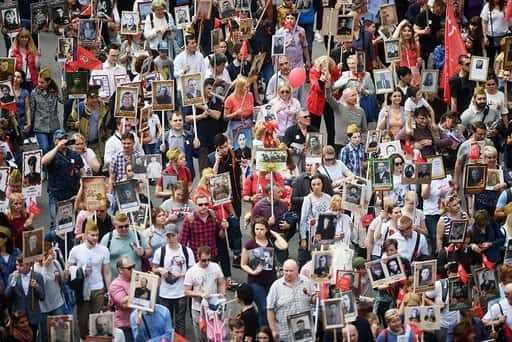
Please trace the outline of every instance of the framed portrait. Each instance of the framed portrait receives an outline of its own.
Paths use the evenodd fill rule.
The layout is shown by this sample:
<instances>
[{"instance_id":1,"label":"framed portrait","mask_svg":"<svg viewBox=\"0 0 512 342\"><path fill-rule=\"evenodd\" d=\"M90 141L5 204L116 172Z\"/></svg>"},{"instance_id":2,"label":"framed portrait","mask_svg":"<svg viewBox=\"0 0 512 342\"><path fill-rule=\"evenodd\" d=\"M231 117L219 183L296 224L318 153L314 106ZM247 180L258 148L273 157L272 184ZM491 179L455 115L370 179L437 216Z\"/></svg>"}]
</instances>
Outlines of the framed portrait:
<instances>
[{"instance_id":1,"label":"framed portrait","mask_svg":"<svg viewBox=\"0 0 512 342\"><path fill-rule=\"evenodd\" d=\"M162 176L163 188L168 191L173 191L174 188L177 183L177 176L173 175L165 175L165 174Z\"/></svg>"},{"instance_id":2,"label":"framed portrait","mask_svg":"<svg viewBox=\"0 0 512 342\"><path fill-rule=\"evenodd\" d=\"M130 80L127 74L122 74L120 75L114 75L114 84L116 88L120 86L124 85L130 82Z\"/></svg>"},{"instance_id":3,"label":"framed portrait","mask_svg":"<svg viewBox=\"0 0 512 342\"><path fill-rule=\"evenodd\" d=\"M3 28L9 33L15 32L21 30L20 18L18 10L15 2L0 9L2 24Z\"/></svg>"},{"instance_id":4,"label":"framed portrait","mask_svg":"<svg viewBox=\"0 0 512 342\"><path fill-rule=\"evenodd\" d=\"M352 41L353 37L354 17L350 15L339 15L337 18L336 34L336 38L340 41L342 42L347 41Z\"/></svg>"},{"instance_id":5,"label":"framed portrait","mask_svg":"<svg viewBox=\"0 0 512 342\"><path fill-rule=\"evenodd\" d=\"M212 1L210 0L196 0L196 7L195 5L196 11L196 17L200 19L207 20L209 20L211 16L212 5Z\"/></svg>"},{"instance_id":6,"label":"framed portrait","mask_svg":"<svg viewBox=\"0 0 512 342\"><path fill-rule=\"evenodd\" d=\"M495 186L499 184L504 183L504 177L503 170L501 169L488 169L487 171L486 186L486 190L488 190L493 191Z\"/></svg>"},{"instance_id":7,"label":"framed portrait","mask_svg":"<svg viewBox=\"0 0 512 342\"><path fill-rule=\"evenodd\" d=\"M72 315L59 315L57 316L48 316L47 322L48 326L48 338L49 342L73 341L73 325L74 323Z\"/></svg>"},{"instance_id":8,"label":"framed portrait","mask_svg":"<svg viewBox=\"0 0 512 342\"><path fill-rule=\"evenodd\" d=\"M190 7L188 6L178 6L174 8L176 27L179 29L183 29L187 27L187 26L191 24L190 11Z\"/></svg>"},{"instance_id":9,"label":"framed portrait","mask_svg":"<svg viewBox=\"0 0 512 342\"><path fill-rule=\"evenodd\" d=\"M396 140L393 141L380 143L379 147L380 151L380 156L383 158L388 158L392 155L394 154L398 154L402 155L404 154L401 147L400 141Z\"/></svg>"},{"instance_id":10,"label":"framed portrait","mask_svg":"<svg viewBox=\"0 0 512 342\"><path fill-rule=\"evenodd\" d=\"M471 308L472 306L472 295L471 286L468 286L462 282L458 276L454 277L448 278L448 282L449 290L448 294L449 304L448 302L449 311L456 311Z\"/></svg>"},{"instance_id":11,"label":"framed portrait","mask_svg":"<svg viewBox=\"0 0 512 342\"><path fill-rule=\"evenodd\" d=\"M240 157L245 157L245 159L252 157L252 131L250 127L247 128L243 128L234 132L235 136L233 138L233 151Z\"/></svg>"},{"instance_id":12,"label":"framed portrait","mask_svg":"<svg viewBox=\"0 0 512 342\"><path fill-rule=\"evenodd\" d=\"M147 170L146 167L147 166L145 156L143 155L138 155L133 158L132 165L132 169L134 174L133 178L137 179L141 179L146 177Z\"/></svg>"},{"instance_id":13,"label":"framed portrait","mask_svg":"<svg viewBox=\"0 0 512 342\"><path fill-rule=\"evenodd\" d=\"M6 57L0 57L0 81L9 81L13 78L15 70L15 60L14 58Z\"/></svg>"},{"instance_id":14,"label":"framed portrait","mask_svg":"<svg viewBox=\"0 0 512 342\"><path fill-rule=\"evenodd\" d=\"M431 183L432 175L432 164L428 162L424 163L416 163L416 180L417 184L429 184Z\"/></svg>"},{"instance_id":15,"label":"framed portrait","mask_svg":"<svg viewBox=\"0 0 512 342\"><path fill-rule=\"evenodd\" d=\"M280 56L285 55L285 36L283 35L273 35L272 38L272 46L271 55L274 56Z\"/></svg>"},{"instance_id":16,"label":"framed portrait","mask_svg":"<svg viewBox=\"0 0 512 342\"><path fill-rule=\"evenodd\" d=\"M112 17L112 4L110 0L96 0L98 1L94 1L93 5L95 6L95 12L97 17L102 18Z\"/></svg>"},{"instance_id":17,"label":"framed portrait","mask_svg":"<svg viewBox=\"0 0 512 342\"><path fill-rule=\"evenodd\" d=\"M463 243L465 238L468 222L467 220L452 220L450 225L450 229L448 239L449 243Z\"/></svg>"},{"instance_id":18,"label":"framed portrait","mask_svg":"<svg viewBox=\"0 0 512 342\"><path fill-rule=\"evenodd\" d=\"M162 155L160 154L151 154L149 155L145 155L144 157L146 161L146 175L147 179L156 179L160 177L162 172Z\"/></svg>"},{"instance_id":19,"label":"framed portrait","mask_svg":"<svg viewBox=\"0 0 512 342\"><path fill-rule=\"evenodd\" d=\"M56 205L56 231L62 232L66 232L70 231L74 229L74 198L71 199L57 202Z\"/></svg>"},{"instance_id":20,"label":"framed portrait","mask_svg":"<svg viewBox=\"0 0 512 342\"><path fill-rule=\"evenodd\" d=\"M198 104L202 104L206 101L204 101L201 73L195 73L181 76L181 87L183 106L190 106Z\"/></svg>"},{"instance_id":21,"label":"framed portrait","mask_svg":"<svg viewBox=\"0 0 512 342\"><path fill-rule=\"evenodd\" d=\"M138 209L139 210L129 212L128 215L131 226L135 229L141 232L145 230L149 225L150 208L149 204L144 203L140 203Z\"/></svg>"},{"instance_id":22,"label":"framed portrait","mask_svg":"<svg viewBox=\"0 0 512 342\"><path fill-rule=\"evenodd\" d=\"M391 159L375 159L372 164L372 186L373 190L391 190L393 186L392 170L391 165Z\"/></svg>"},{"instance_id":23,"label":"framed portrait","mask_svg":"<svg viewBox=\"0 0 512 342\"><path fill-rule=\"evenodd\" d=\"M374 288L387 283L386 277L387 275L383 265L380 260L376 260L365 263L365 267L367 271L371 285Z\"/></svg>"},{"instance_id":24,"label":"framed portrait","mask_svg":"<svg viewBox=\"0 0 512 342\"><path fill-rule=\"evenodd\" d=\"M57 57L59 62L69 61L73 60L74 56L74 38L62 37L58 37L58 44Z\"/></svg>"},{"instance_id":25,"label":"framed portrait","mask_svg":"<svg viewBox=\"0 0 512 342\"><path fill-rule=\"evenodd\" d=\"M231 182L230 176L228 172L223 172L225 173L218 174L209 178L209 183L212 195L212 199L213 205L218 205L231 202L231 195L232 191Z\"/></svg>"},{"instance_id":26,"label":"framed portrait","mask_svg":"<svg viewBox=\"0 0 512 342\"><path fill-rule=\"evenodd\" d=\"M293 342L310 342L314 341L313 329L313 325L314 325L310 310L305 312L299 313L292 315L287 316L287 323L290 333L290 340Z\"/></svg>"},{"instance_id":27,"label":"framed portrait","mask_svg":"<svg viewBox=\"0 0 512 342\"><path fill-rule=\"evenodd\" d=\"M447 176L446 175L443 158L442 156L432 156L426 158L427 162L432 164L432 171L431 175L432 180L443 179Z\"/></svg>"},{"instance_id":28,"label":"framed portrait","mask_svg":"<svg viewBox=\"0 0 512 342\"><path fill-rule=\"evenodd\" d=\"M153 110L174 110L175 106L174 95L174 80L166 80L164 81L160 80L158 81L153 81L152 90L152 104Z\"/></svg>"},{"instance_id":29,"label":"framed portrait","mask_svg":"<svg viewBox=\"0 0 512 342\"><path fill-rule=\"evenodd\" d=\"M420 293L428 291L433 290L435 285L437 270L437 260L427 260L429 261L415 262L413 264L413 288L415 293Z\"/></svg>"},{"instance_id":30,"label":"framed portrait","mask_svg":"<svg viewBox=\"0 0 512 342\"><path fill-rule=\"evenodd\" d=\"M232 0L223 0L218 2L219 9L219 13L221 18L226 19L234 16L235 12L235 8L234 3Z\"/></svg>"},{"instance_id":31,"label":"framed portrait","mask_svg":"<svg viewBox=\"0 0 512 342\"><path fill-rule=\"evenodd\" d=\"M129 35L135 35L139 33L139 14L135 11L122 11L121 18L121 29L120 33L122 34Z\"/></svg>"},{"instance_id":32,"label":"framed portrait","mask_svg":"<svg viewBox=\"0 0 512 342\"><path fill-rule=\"evenodd\" d=\"M385 57L386 63L390 63L398 61L400 61L401 54L400 51L400 43L399 39L389 39L384 41L384 47Z\"/></svg>"},{"instance_id":33,"label":"framed portrait","mask_svg":"<svg viewBox=\"0 0 512 342\"><path fill-rule=\"evenodd\" d=\"M421 326L422 321L421 310L421 306L406 306L404 307L405 311L404 316L405 324L409 324L411 323L419 327Z\"/></svg>"},{"instance_id":34,"label":"framed portrait","mask_svg":"<svg viewBox=\"0 0 512 342\"><path fill-rule=\"evenodd\" d=\"M425 331L430 331L439 330L441 327L441 314L440 310L441 310L439 306L434 305L434 306L420 306L421 322L421 329Z\"/></svg>"},{"instance_id":35,"label":"framed portrait","mask_svg":"<svg viewBox=\"0 0 512 342\"><path fill-rule=\"evenodd\" d=\"M439 71L437 70L430 69L426 69L422 71L421 76L421 83L420 88L422 92L428 93L437 94L438 90L438 85Z\"/></svg>"},{"instance_id":36,"label":"framed portrait","mask_svg":"<svg viewBox=\"0 0 512 342\"><path fill-rule=\"evenodd\" d=\"M0 208L7 208L8 204L8 199L6 195L9 182L8 183L9 179L10 168L8 167L0 167Z\"/></svg>"},{"instance_id":37,"label":"framed portrait","mask_svg":"<svg viewBox=\"0 0 512 342\"><path fill-rule=\"evenodd\" d=\"M93 177L83 177L82 182L84 197L85 206L87 211L105 210L107 205L106 186L105 177L101 176L95 176Z\"/></svg>"},{"instance_id":38,"label":"framed portrait","mask_svg":"<svg viewBox=\"0 0 512 342\"><path fill-rule=\"evenodd\" d=\"M24 196L29 197L37 197L41 196L42 186L41 168L42 150L34 150L30 151L24 152L23 153L22 192Z\"/></svg>"},{"instance_id":39,"label":"framed portrait","mask_svg":"<svg viewBox=\"0 0 512 342\"><path fill-rule=\"evenodd\" d=\"M358 211L362 209L364 205L364 199L365 199L363 186L358 184L349 182L345 182L343 187L342 198L342 207L347 210L354 211Z\"/></svg>"},{"instance_id":40,"label":"framed portrait","mask_svg":"<svg viewBox=\"0 0 512 342\"><path fill-rule=\"evenodd\" d=\"M87 93L88 87L89 75L89 71L76 71L72 72L66 72L65 77L66 75L66 81L68 93L70 98L74 99L79 98L85 98Z\"/></svg>"},{"instance_id":41,"label":"framed portrait","mask_svg":"<svg viewBox=\"0 0 512 342\"><path fill-rule=\"evenodd\" d=\"M22 237L23 261L24 263L36 261L42 259L44 254L44 228L39 228L31 230L22 232Z\"/></svg>"},{"instance_id":42,"label":"framed portrait","mask_svg":"<svg viewBox=\"0 0 512 342\"><path fill-rule=\"evenodd\" d=\"M319 251L317 252L313 252L312 255L313 269L313 273L312 278L318 281L325 280L329 279L331 272L332 261L333 257L331 251Z\"/></svg>"},{"instance_id":43,"label":"framed portrait","mask_svg":"<svg viewBox=\"0 0 512 342\"><path fill-rule=\"evenodd\" d=\"M356 71L359 72L364 72L366 69L366 53L362 51L356 51L355 56L356 54L357 62Z\"/></svg>"},{"instance_id":44,"label":"framed portrait","mask_svg":"<svg viewBox=\"0 0 512 342\"><path fill-rule=\"evenodd\" d=\"M416 164L411 160L406 159L404 162L403 170L402 175L402 183L405 184L416 184Z\"/></svg>"},{"instance_id":45,"label":"framed portrait","mask_svg":"<svg viewBox=\"0 0 512 342\"><path fill-rule=\"evenodd\" d=\"M0 82L0 103L3 104L14 103L15 100L14 93L11 82ZM2 152L6 152L4 151L2 150Z\"/></svg>"},{"instance_id":46,"label":"framed portrait","mask_svg":"<svg viewBox=\"0 0 512 342\"><path fill-rule=\"evenodd\" d=\"M317 236L317 240L324 241L330 241L334 240L337 222L337 215L333 214L325 213L320 213L318 217L315 234Z\"/></svg>"},{"instance_id":47,"label":"framed portrait","mask_svg":"<svg viewBox=\"0 0 512 342\"><path fill-rule=\"evenodd\" d=\"M104 98L109 98L112 94L112 92L110 88L109 79L109 75L107 74L96 74L91 76L91 80L93 85L97 85L99 86L98 95L99 97Z\"/></svg>"},{"instance_id":48,"label":"framed portrait","mask_svg":"<svg viewBox=\"0 0 512 342\"><path fill-rule=\"evenodd\" d=\"M504 59L503 64L503 68L506 70L512 70L512 37L508 36L510 37L504 37L505 42Z\"/></svg>"},{"instance_id":49,"label":"framed portrait","mask_svg":"<svg viewBox=\"0 0 512 342\"><path fill-rule=\"evenodd\" d=\"M133 87L119 86L121 87L117 87L115 102L115 117L119 117L136 118L138 100L139 96L139 88Z\"/></svg>"},{"instance_id":50,"label":"framed portrait","mask_svg":"<svg viewBox=\"0 0 512 342\"><path fill-rule=\"evenodd\" d=\"M114 189L117 203L120 211L125 212L129 212L138 210L140 202L139 199L139 195L137 189L137 180L132 179L115 183Z\"/></svg>"},{"instance_id":51,"label":"framed portrait","mask_svg":"<svg viewBox=\"0 0 512 342\"><path fill-rule=\"evenodd\" d=\"M32 33L37 33L41 31L48 31L49 27L49 8L47 2L38 2L30 4L31 14L31 29Z\"/></svg>"},{"instance_id":52,"label":"framed portrait","mask_svg":"<svg viewBox=\"0 0 512 342\"><path fill-rule=\"evenodd\" d=\"M221 29L220 28L218 29L214 29L210 31L211 44L211 48L213 52L214 51L223 39L223 34Z\"/></svg>"},{"instance_id":53,"label":"framed portrait","mask_svg":"<svg viewBox=\"0 0 512 342\"><path fill-rule=\"evenodd\" d=\"M101 32L101 21L96 19L80 19L79 24L79 33L78 38L80 45L87 46L95 45L97 42L100 35L99 32Z\"/></svg>"},{"instance_id":54,"label":"framed portrait","mask_svg":"<svg viewBox=\"0 0 512 342\"><path fill-rule=\"evenodd\" d=\"M387 282L390 283L396 282L405 279L406 275L405 270L400 257L397 255L385 258L380 260L384 266L387 277Z\"/></svg>"},{"instance_id":55,"label":"framed portrait","mask_svg":"<svg viewBox=\"0 0 512 342\"><path fill-rule=\"evenodd\" d=\"M322 162L322 152L324 141L324 137L322 133L316 132L308 132L306 135L305 147L305 151L306 163L316 164L320 165Z\"/></svg>"},{"instance_id":56,"label":"framed portrait","mask_svg":"<svg viewBox=\"0 0 512 342\"><path fill-rule=\"evenodd\" d=\"M395 4L386 4L379 7L379 14L380 22L381 26L388 26L397 25L398 23L398 19L397 12Z\"/></svg>"},{"instance_id":57,"label":"framed portrait","mask_svg":"<svg viewBox=\"0 0 512 342\"><path fill-rule=\"evenodd\" d=\"M336 298L326 299L322 300L322 314L325 330L331 330L333 329L342 328L345 324L343 306L343 297Z\"/></svg>"},{"instance_id":58,"label":"framed portrait","mask_svg":"<svg viewBox=\"0 0 512 342\"><path fill-rule=\"evenodd\" d=\"M325 36L331 35L333 32L337 32L337 12L334 8L324 7L323 10L322 15L322 19L321 34ZM303 0L298 0L301 1ZM305 0L308 1L310 0Z\"/></svg>"},{"instance_id":59,"label":"framed portrait","mask_svg":"<svg viewBox=\"0 0 512 342\"><path fill-rule=\"evenodd\" d=\"M147 17L152 11L152 1L142 1L137 3L138 11L139 15L139 19L141 23L144 23Z\"/></svg>"},{"instance_id":60,"label":"framed portrait","mask_svg":"<svg viewBox=\"0 0 512 342\"><path fill-rule=\"evenodd\" d=\"M59 27L59 26L63 26L69 24L69 17L68 8L63 1L54 1L49 3L50 16L50 20L52 28L55 29Z\"/></svg>"},{"instance_id":61,"label":"framed portrait","mask_svg":"<svg viewBox=\"0 0 512 342\"><path fill-rule=\"evenodd\" d=\"M356 272L347 270L343 270L337 269L336 272L335 288L342 291L348 291L354 288L357 288L359 279L358 278Z\"/></svg>"},{"instance_id":62,"label":"framed portrait","mask_svg":"<svg viewBox=\"0 0 512 342\"><path fill-rule=\"evenodd\" d=\"M367 135L366 146L366 152L370 153L378 151L378 149L381 137L381 131L379 130L369 130Z\"/></svg>"},{"instance_id":63,"label":"framed portrait","mask_svg":"<svg viewBox=\"0 0 512 342\"><path fill-rule=\"evenodd\" d=\"M490 270L485 267L481 267L473 270L472 274L473 276L474 282L477 286L481 298L483 298L487 301L500 297L499 283L497 275L496 270Z\"/></svg>"},{"instance_id":64,"label":"framed portrait","mask_svg":"<svg viewBox=\"0 0 512 342\"><path fill-rule=\"evenodd\" d=\"M280 171L286 169L287 152L285 149L273 148L258 148L255 152L256 165L255 169L259 171L263 171L272 172Z\"/></svg>"},{"instance_id":65,"label":"framed portrait","mask_svg":"<svg viewBox=\"0 0 512 342\"><path fill-rule=\"evenodd\" d=\"M265 60L266 54L265 52L261 53L262 52L259 53L253 57L250 70L248 75L250 76L254 76L259 74L260 73Z\"/></svg>"},{"instance_id":66,"label":"framed portrait","mask_svg":"<svg viewBox=\"0 0 512 342\"><path fill-rule=\"evenodd\" d=\"M245 19L240 19L240 25L239 27L241 35L240 39L245 40L249 40L252 36L252 28L253 22L252 18L243 18Z\"/></svg>"},{"instance_id":67,"label":"framed portrait","mask_svg":"<svg viewBox=\"0 0 512 342\"><path fill-rule=\"evenodd\" d=\"M130 284L128 306L134 309L140 309L138 310L153 312L156 300L159 282L159 276L154 274L136 271L132 271L132 274Z\"/></svg>"},{"instance_id":68,"label":"framed portrait","mask_svg":"<svg viewBox=\"0 0 512 342\"><path fill-rule=\"evenodd\" d=\"M356 299L354 294L351 290L349 291L344 291L340 293L343 315L345 323L349 323L355 321L357 317L357 308Z\"/></svg>"},{"instance_id":69,"label":"framed portrait","mask_svg":"<svg viewBox=\"0 0 512 342\"><path fill-rule=\"evenodd\" d=\"M393 78L392 71L388 69L378 69L373 71L375 82L376 94L384 94L392 92L394 87L394 83Z\"/></svg>"},{"instance_id":70,"label":"framed portrait","mask_svg":"<svg viewBox=\"0 0 512 342\"><path fill-rule=\"evenodd\" d=\"M465 173L464 192L468 194L478 193L484 190L486 186L487 174L487 166L484 164L466 164Z\"/></svg>"},{"instance_id":71,"label":"framed portrait","mask_svg":"<svg viewBox=\"0 0 512 342\"><path fill-rule=\"evenodd\" d=\"M469 79L475 81L480 82L484 82L487 80L489 65L489 58L480 56L471 56Z\"/></svg>"},{"instance_id":72,"label":"framed portrait","mask_svg":"<svg viewBox=\"0 0 512 342\"><path fill-rule=\"evenodd\" d=\"M113 318L114 312L102 312L100 313L89 314L89 335L95 337L113 337Z\"/></svg>"}]
</instances>

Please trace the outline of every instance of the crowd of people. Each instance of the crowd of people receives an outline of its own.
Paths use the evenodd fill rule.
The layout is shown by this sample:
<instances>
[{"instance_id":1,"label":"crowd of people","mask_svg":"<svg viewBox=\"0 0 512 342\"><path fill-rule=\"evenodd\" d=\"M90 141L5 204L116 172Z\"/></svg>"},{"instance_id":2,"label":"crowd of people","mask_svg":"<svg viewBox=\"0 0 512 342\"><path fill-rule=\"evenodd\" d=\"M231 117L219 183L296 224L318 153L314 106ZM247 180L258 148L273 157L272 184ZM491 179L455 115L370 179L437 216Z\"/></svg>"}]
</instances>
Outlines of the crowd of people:
<instances>
[{"instance_id":1,"label":"crowd of people","mask_svg":"<svg viewBox=\"0 0 512 342\"><path fill-rule=\"evenodd\" d=\"M61 3L6 2L0 6L2 29L7 50L0 63L0 341L278 341L512 341L512 127L508 112L512 101L512 4L501 0L318 1L300 0L97 1L67 0ZM57 73L41 60L55 53L41 50L54 41Z\"/></svg>"}]
</instances>

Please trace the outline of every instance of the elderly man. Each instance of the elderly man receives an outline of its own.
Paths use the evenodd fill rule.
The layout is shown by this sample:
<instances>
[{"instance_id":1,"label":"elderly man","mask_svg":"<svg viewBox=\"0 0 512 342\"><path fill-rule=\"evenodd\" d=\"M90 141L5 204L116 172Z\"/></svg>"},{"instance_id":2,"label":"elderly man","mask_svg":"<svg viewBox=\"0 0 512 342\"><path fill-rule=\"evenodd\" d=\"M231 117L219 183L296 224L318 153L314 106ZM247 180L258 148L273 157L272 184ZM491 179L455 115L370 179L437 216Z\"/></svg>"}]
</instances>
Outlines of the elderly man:
<instances>
[{"instance_id":1,"label":"elderly man","mask_svg":"<svg viewBox=\"0 0 512 342\"><path fill-rule=\"evenodd\" d=\"M505 298L500 299L498 303L493 304L490 309L483 318L483 324L489 325L492 323L497 323L501 324L505 323L509 329L512 329L512 284L510 283L504 286L504 290Z\"/></svg>"},{"instance_id":2,"label":"elderly man","mask_svg":"<svg viewBox=\"0 0 512 342\"><path fill-rule=\"evenodd\" d=\"M425 236L418 232L413 230L412 223L413 223L411 217L405 216L401 216L398 222L398 232L393 234L388 238L395 239L398 243L398 252L400 256L407 259L411 262L417 260L421 256L427 256L429 255L427 242Z\"/></svg>"},{"instance_id":3,"label":"elderly man","mask_svg":"<svg viewBox=\"0 0 512 342\"><path fill-rule=\"evenodd\" d=\"M275 281L271 287L267 297L267 317L273 336L276 341L288 341L291 337L287 322L287 316L306 311L310 311L312 302L315 292L313 283L307 278L299 274L298 270L298 266L295 260L289 259L283 263L283 276Z\"/></svg>"}]
</instances>

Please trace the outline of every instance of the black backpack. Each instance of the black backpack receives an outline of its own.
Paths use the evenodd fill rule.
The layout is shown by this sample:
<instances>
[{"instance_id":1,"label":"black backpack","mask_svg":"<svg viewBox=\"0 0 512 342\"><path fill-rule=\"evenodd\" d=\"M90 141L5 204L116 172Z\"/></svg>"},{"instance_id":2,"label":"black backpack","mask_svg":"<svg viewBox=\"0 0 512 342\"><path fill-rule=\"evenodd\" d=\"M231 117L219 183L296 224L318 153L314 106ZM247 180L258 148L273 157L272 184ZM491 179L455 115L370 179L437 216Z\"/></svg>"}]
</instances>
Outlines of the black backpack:
<instances>
[{"instance_id":1,"label":"black backpack","mask_svg":"<svg viewBox=\"0 0 512 342\"><path fill-rule=\"evenodd\" d=\"M164 244L164 245L160 247L160 256L159 267L163 267L166 253L166 244ZM181 244L182 250L183 255L184 253L186 265L185 263L186 270L188 270L189 258L187 247Z\"/></svg>"}]
</instances>

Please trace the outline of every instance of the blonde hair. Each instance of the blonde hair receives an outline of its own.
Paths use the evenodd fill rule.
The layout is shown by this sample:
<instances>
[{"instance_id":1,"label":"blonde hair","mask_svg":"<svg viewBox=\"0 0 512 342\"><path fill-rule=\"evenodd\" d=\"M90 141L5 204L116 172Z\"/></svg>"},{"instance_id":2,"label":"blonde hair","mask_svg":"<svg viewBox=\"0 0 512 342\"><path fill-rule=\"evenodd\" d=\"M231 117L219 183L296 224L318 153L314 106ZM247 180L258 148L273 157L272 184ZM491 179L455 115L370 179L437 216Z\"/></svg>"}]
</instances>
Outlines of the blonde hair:
<instances>
[{"instance_id":1,"label":"blonde hair","mask_svg":"<svg viewBox=\"0 0 512 342\"><path fill-rule=\"evenodd\" d=\"M447 195L446 197L442 199L440 209L440 213L441 215L445 213L446 213L450 203L455 199L460 199L458 195L458 194L453 192L453 193Z\"/></svg>"},{"instance_id":2,"label":"blonde hair","mask_svg":"<svg viewBox=\"0 0 512 342\"><path fill-rule=\"evenodd\" d=\"M384 317L387 322L396 317L400 318L399 311L396 309L390 309L385 312Z\"/></svg>"},{"instance_id":3,"label":"blonde hair","mask_svg":"<svg viewBox=\"0 0 512 342\"><path fill-rule=\"evenodd\" d=\"M330 202L330 210L333 211L339 211L343 209L342 204L342 197L338 194L334 195L333 195Z\"/></svg>"},{"instance_id":4,"label":"blonde hair","mask_svg":"<svg viewBox=\"0 0 512 342\"><path fill-rule=\"evenodd\" d=\"M245 77L240 75L233 81L234 93L239 94L241 94L248 83L248 79Z\"/></svg>"},{"instance_id":5,"label":"blonde hair","mask_svg":"<svg viewBox=\"0 0 512 342\"><path fill-rule=\"evenodd\" d=\"M215 175L213 168L206 168L202 170L201 177L197 185L197 188L202 187L200 186L204 187L209 188L209 179L210 177Z\"/></svg>"},{"instance_id":6,"label":"blonde hair","mask_svg":"<svg viewBox=\"0 0 512 342\"><path fill-rule=\"evenodd\" d=\"M156 7L161 7L165 9L167 9L167 5L166 1L162 0L153 0L152 3L151 7L153 11Z\"/></svg>"},{"instance_id":7,"label":"blonde hair","mask_svg":"<svg viewBox=\"0 0 512 342\"><path fill-rule=\"evenodd\" d=\"M177 148L174 148L170 150L166 153L167 158L169 161L170 162L177 162L179 159L181 151Z\"/></svg>"},{"instance_id":8,"label":"blonde hair","mask_svg":"<svg viewBox=\"0 0 512 342\"><path fill-rule=\"evenodd\" d=\"M12 209L12 207L15 201L21 201L23 204L24 200L22 193L11 193L9 197L9 214L11 215L13 214ZM26 205L23 205L21 211L22 216L27 216L27 212L25 206Z\"/></svg>"},{"instance_id":9,"label":"blonde hair","mask_svg":"<svg viewBox=\"0 0 512 342\"><path fill-rule=\"evenodd\" d=\"M74 133L72 137L74 140L81 139L84 143L85 144L86 144L86 140L84 136L80 133Z\"/></svg>"},{"instance_id":10,"label":"blonde hair","mask_svg":"<svg viewBox=\"0 0 512 342\"><path fill-rule=\"evenodd\" d=\"M336 67L336 64L334 60L328 56L326 56L325 55L317 58L314 62L314 67L319 70L322 71L326 66L330 72L332 70Z\"/></svg>"},{"instance_id":11,"label":"blonde hair","mask_svg":"<svg viewBox=\"0 0 512 342\"><path fill-rule=\"evenodd\" d=\"M14 43L14 47L18 49L19 49L20 46L19 42L21 37L28 37L27 49L30 54L36 55L37 53L37 48L35 44L31 34L27 29L23 28L16 36Z\"/></svg>"},{"instance_id":12,"label":"blonde hair","mask_svg":"<svg viewBox=\"0 0 512 342\"><path fill-rule=\"evenodd\" d=\"M291 88L289 84L287 83L289 82L285 82L281 84L278 88L278 92L281 92L283 90L289 90L291 93Z\"/></svg>"}]
</instances>

